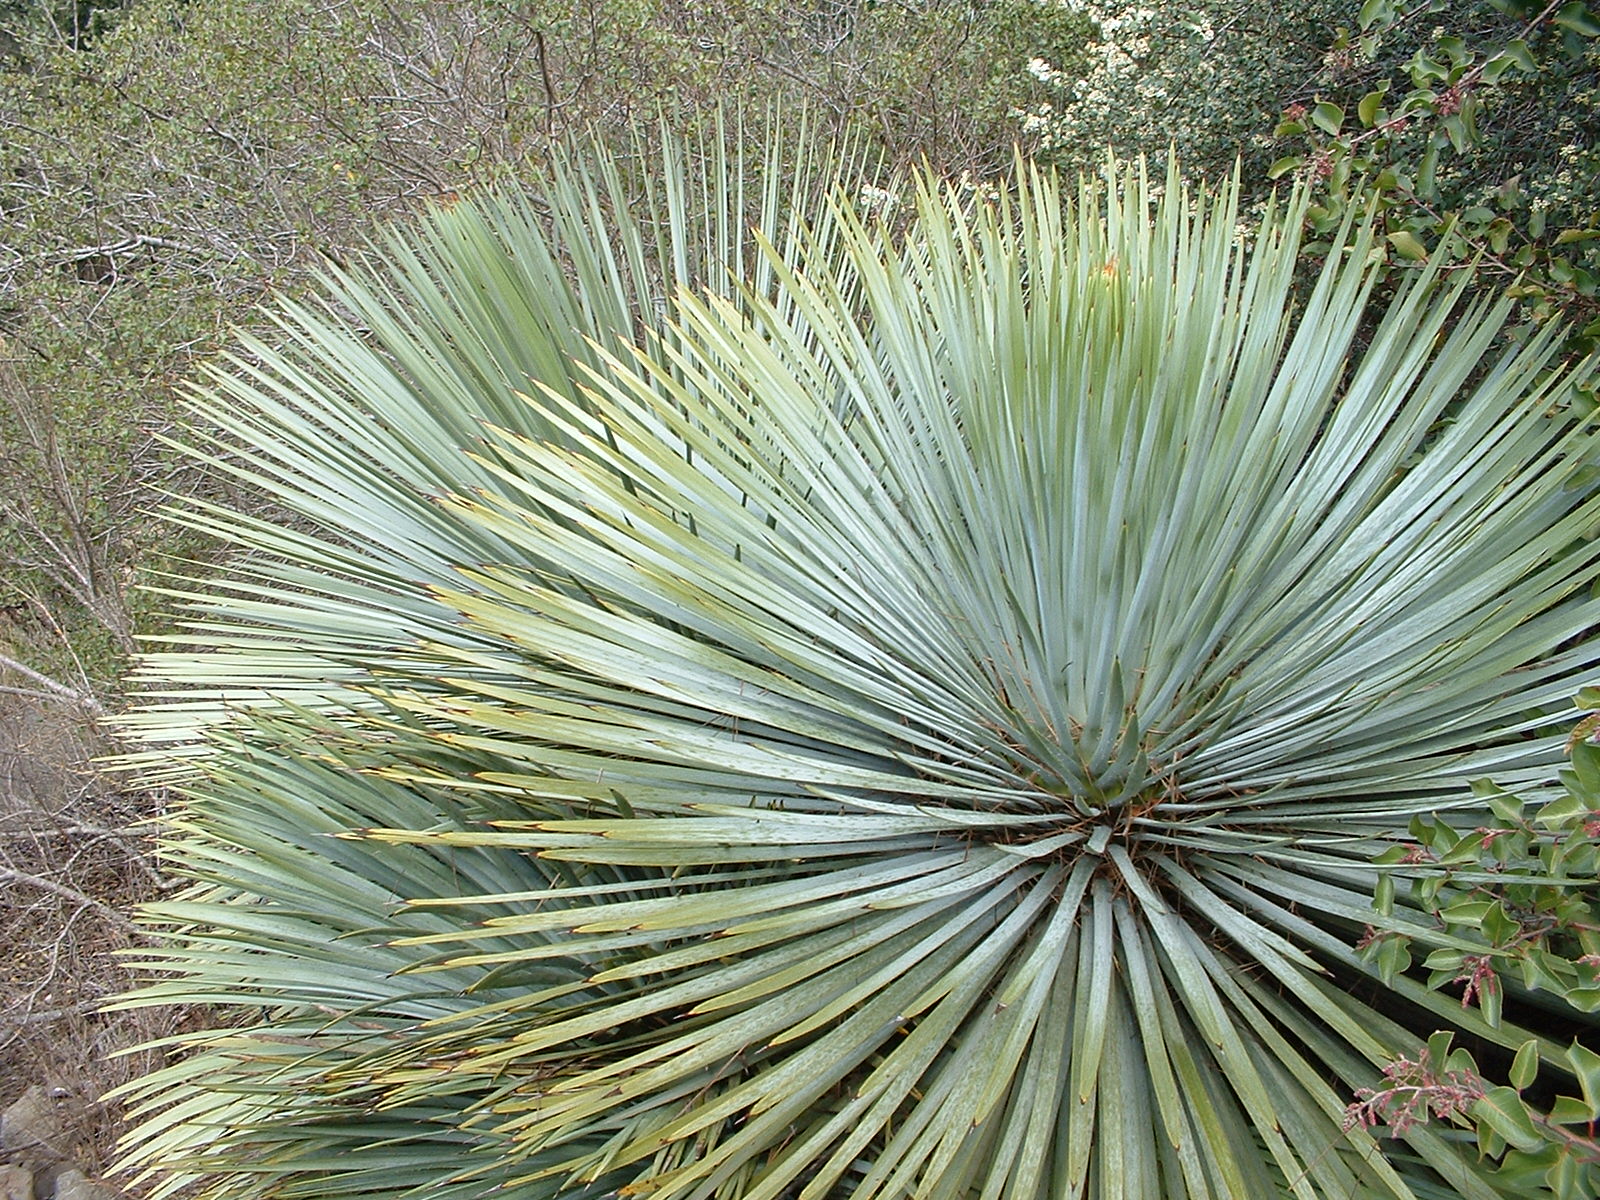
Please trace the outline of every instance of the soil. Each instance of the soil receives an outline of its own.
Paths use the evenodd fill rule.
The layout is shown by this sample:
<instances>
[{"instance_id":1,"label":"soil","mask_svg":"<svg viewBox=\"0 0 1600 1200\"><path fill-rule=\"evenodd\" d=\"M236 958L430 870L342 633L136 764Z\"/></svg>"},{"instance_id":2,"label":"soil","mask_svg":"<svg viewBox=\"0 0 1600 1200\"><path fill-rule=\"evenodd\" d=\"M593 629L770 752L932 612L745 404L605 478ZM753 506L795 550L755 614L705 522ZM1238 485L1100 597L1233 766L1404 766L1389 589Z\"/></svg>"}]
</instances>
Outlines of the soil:
<instances>
[{"instance_id":1,"label":"soil","mask_svg":"<svg viewBox=\"0 0 1600 1200\"><path fill-rule=\"evenodd\" d=\"M158 1010L105 1014L99 1006L134 983L115 955L140 942L131 911L160 890L151 831L141 824L159 809L160 797L122 786L96 761L113 748L92 718L72 704L0 692L0 1112L17 1104L30 1093L48 1096L61 1126L56 1148L65 1163L54 1169L95 1180L110 1168L123 1119L118 1105L101 1099L111 1088L149 1070L155 1060L151 1051L112 1056L166 1033L172 1014ZM19 683L0 675L0 687Z\"/></svg>"}]
</instances>

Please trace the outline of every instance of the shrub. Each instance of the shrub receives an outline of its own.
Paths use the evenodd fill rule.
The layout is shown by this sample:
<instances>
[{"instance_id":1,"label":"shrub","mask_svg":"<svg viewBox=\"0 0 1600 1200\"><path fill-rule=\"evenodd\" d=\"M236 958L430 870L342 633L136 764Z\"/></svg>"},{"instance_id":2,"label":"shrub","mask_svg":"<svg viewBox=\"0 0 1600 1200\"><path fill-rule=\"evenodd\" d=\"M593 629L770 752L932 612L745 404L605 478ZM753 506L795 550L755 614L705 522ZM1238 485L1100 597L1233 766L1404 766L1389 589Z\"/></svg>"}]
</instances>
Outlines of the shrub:
<instances>
[{"instance_id":1,"label":"shrub","mask_svg":"<svg viewBox=\"0 0 1600 1200\"><path fill-rule=\"evenodd\" d=\"M1577 702L1588 714L1572 734L1570 767L1560 773L1561 788L1544 804L1482 782L1477 787L1490 808L1486 824L1464 832L1447 821L1419 815L1411 820L1408 839L1381 852L1379 863L1407 865L1408 897L1457 943L1430 950L1421 963L1428 986L1459 994L1463 1007L1474 1005L1496 1026L1506 1003L1540 1010L1537 1033L1487 1076L1467 1048L1453 1048L1451 1031L1438 1030L1414 1054L1386 1067L1381 1086L1360 1090L1347 1118L1402 1130L1415 1121L1441 1118L1475 1129L1481 1154L1500 1165L1493 1179L1507 1194L1526 1195L1545 1187L1561 1200L1582 1200L1600 1185L1600 1144L1594 1133L1600 1114L1600 1055L1574 1035L1590 1033L1600 1004L1600 894L1595 887L1596 845L1600 835L1600 747L1586 740L1600 725L1600 690L1585 688ZM1389 974L1410 967L1415 939L1397 931L1372 929L1367 939L1366 954ZM1553 1072L1550 1057L1564 1037L1571 1041ZM1394 893L1385 885L1378 894L1386 913Z\"/></svg>"},{"instance_id":2,"label":"shrub","mask_svg":"<svg viewBox=\"0 0 1600 1200\"><path fill-rule=\"evenodd\" d=\"M763 0L687 4L669 0L492 0L444 5L418 0L211 0L146 0L129 6L106 4L0 6L0 203L8 229L0 253L0 485L0 575L9 585L3 604L33 601L35 643L66 642L47 655L42 644L19 649L36 670L75 679L74 652L102 689L123 669L140 597L126 586L133 574L200 551L144 518L165 491L204 488L205 481L177 472L159 437L173 429L176 381L228 343L230 329L273 292L301 293L324 258L340 262L366 242L374 218L397 218L474 184L535 171L564 132L598 126L614 131L664 112L683 127L711 129L718 100L754 109L805 103L833 127L865 126L889 154L985 170L1010 160L1015 125L1010 112L1037 92L1019 45L1066 57L1083 42L1083 21L1037 0L929 0L888 6L857 0L790 6Z\"/></svg>"},{"instance_id":3,"label":"shrub","mask_svg":"<svg viewBox=\"0 0 1600 1200\"><path fill-rule=\"evenodd\" d=\"M1570 328L1566 354L1581 358L1600 340L1600 217L1593 205L1600 174L1600 15L1586 4L1503 0L1450 7L1433 0L1371 0L1331 34L1323 66L1298 94L1290 94L1275 132L1284 155L1270 172L1300 171L1311 178L1317 193L1310 215L1315 229L1336 229L1348 207L1377 207L1389 241L1407 260L1422 261L1435 249L1459 264L1476 263L1484 281L1502 286L1520 302L1517 336L1561 316Z\"/></svg>"}]
</instances>

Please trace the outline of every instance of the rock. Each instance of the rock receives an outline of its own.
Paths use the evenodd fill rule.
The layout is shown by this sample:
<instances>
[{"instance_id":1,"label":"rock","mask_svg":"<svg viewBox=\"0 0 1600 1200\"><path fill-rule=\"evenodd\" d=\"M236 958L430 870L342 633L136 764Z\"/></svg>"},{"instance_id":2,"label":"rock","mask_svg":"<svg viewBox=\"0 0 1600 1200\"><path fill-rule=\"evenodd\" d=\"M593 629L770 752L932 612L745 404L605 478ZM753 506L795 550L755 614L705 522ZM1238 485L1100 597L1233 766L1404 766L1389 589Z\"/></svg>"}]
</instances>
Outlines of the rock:
<instances>
[{"instance_id":1,"label":"rock","mask_svg":"<svg viewBox=\"0 0 1600 1200\"><path fill-rule=\"evenodd\" d=\"M0 1154L27 1162L51 1161L65 1157L65 1132L55 1105L43 1087L35 1085L29 1088L0 1115Z\"/></svg>"},{"instance_id":2,"label":"rock","mask_svg":"<svg viewBox=\"0 0 1600 1200\"><path fill-rule=\"evenodd\" d=\"M117 1194L109 1185L89 1180L82 1171L72 1168L62 1173L56 1181L53 1200L117 1200Z\"/></svg>"},{"instance_id":3,"label":"rock","mask_svg":"<svg viewBox=\"0 0 1600 1200\"><path fill-rule=\"evenodd\" d=\"M35 1168L33 1176L34 1193L37 1200L53 1200L58 1179L65 1172L71 1168L72 1164L63 1160L42 1165Z\"/></svg>"},{"instance_id":4,"label":"rock","mask_svg":"<svg viewBox=\"0 0 1600 1200\"><path fill-rule=\"evenodd\" d=\"M0 1165L0 1200L35 1200L32 1171L22 1165Z\"/></svg>"}]
</instances>

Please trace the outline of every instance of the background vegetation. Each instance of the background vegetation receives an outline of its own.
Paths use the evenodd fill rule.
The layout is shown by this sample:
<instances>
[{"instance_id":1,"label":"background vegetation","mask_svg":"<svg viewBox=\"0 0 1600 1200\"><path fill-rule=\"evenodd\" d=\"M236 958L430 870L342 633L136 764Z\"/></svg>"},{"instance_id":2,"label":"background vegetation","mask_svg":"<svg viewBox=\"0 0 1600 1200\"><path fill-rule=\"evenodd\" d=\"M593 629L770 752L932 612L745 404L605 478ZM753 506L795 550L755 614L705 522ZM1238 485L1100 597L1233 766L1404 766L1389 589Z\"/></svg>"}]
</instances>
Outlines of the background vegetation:
<instances>
[{"instance_id":1,"label":"background vegetation","mask_svg":"<svg viewBox=\"0 0 1600 1200\"><path fill-rule=\"evenodd\" d=\"M162 492L195 488L158 441L174 420L176 385L271 293L297 293L320 266L356 253L375 224L540 162L556 137L595 125L614 130L662 114L680 128L702 122L717 103L807 105L822 126L868 128L892 154L986 173L1009 159L1014 110L1041 89L1022 68L1032 52L1075 58L1088 29L1082 17L1028 0L889 5L843 2L799 7L755 0L689 5L636 0L572 3L327 3L322 0L148 0L79 20L17 22L0 82L0 205L8 230L0 260L6 359L0 469L20 486L3 490L0 553L15 615L36 624L32 664L77 689L112 685L144 603L131 587L133 567L185 549L147 515Z\"/></svg>"},{"instance_id":2,"label":"background vegetation","mask_svg":"<svg viewBox=\"0 0 1600 1200\"><path fill-rule=\"evenodd\" d=\"M346 261L375 224L539 163L556 136L663 114L680 129L704 121L714 102L806 104L823 132L862 128L893 158L981 176L1006 167L1014 140L1070 170L1096 167L1106 148L1163 159L1171 147L1193 178L1219 178L1239 159L1247 195L1259 203L1280 176L1308 175L1323 191L1312 220L1326 233L1350 206L1378 203L1401 269L1444 241L1457 262L1475 258L1524 301L1527 329L1562 314L1574 322L1574 354L1595 340L1600 57L1590 8L1576 3L1307 0L1123 5L1027 0L921 0L917 3L617 0L594 4L285 0L56 5L11 0L0 81L0 327L6 368L0 382L0 561L10 590L3 602L28 665L85 695L110 688L151 604L132 586L135 570L192 550L148 515L160 494L198 487L158 441L175 417L176 388L268 294L300 291L322 263Z\"/></svg>"}]
</instances>

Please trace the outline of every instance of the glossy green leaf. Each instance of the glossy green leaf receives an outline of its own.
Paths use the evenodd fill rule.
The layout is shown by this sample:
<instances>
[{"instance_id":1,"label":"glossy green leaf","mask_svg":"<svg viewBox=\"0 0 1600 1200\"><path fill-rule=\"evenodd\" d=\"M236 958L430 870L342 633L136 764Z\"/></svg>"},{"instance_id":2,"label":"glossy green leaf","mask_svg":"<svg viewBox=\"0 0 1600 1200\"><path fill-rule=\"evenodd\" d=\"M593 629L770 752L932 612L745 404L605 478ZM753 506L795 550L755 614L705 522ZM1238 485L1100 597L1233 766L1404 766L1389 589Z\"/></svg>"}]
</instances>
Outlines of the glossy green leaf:
<instances>
[{"instance_id":1,"label":"glossy green leaf","mask_svg":"<svg viewBox=\"0 0 1600 1200\"><path fill-rule=\"evenodd\" d=\"M1327 101L1319 101L1313 107L1310 114L1312 122L1320 129L1332 136L1338 136L1344 120L1344 110L1339 106Z\"/></svg>"},{"instance_id":2,"label":"glossy green leaf","mask_svg":"<svg viewBox=\"0 0 1600 1200\"><path fill-rule=\"evenodd\" d=\"M1544 1181L1558 1200L1582 1200L1593 1195L1594 1165L1581 1159L1573 1149L1564 1148L1547 1171Z\"/></svg>"},{"instance_id":3,"label":"glossy green leaf","mask_svg":"<svg viewBox=\"0 0 1600 1200\"><path fill-rule=\"evenodd\" d=\"M1363 0L1357 19L1358 26L1363 30L1369 29L1374 25L1392 20L1394 13L1394 0Z\"/></svg>"},{"instance_id":4,"label":"glossy green leaf","mask_svg":"<svg viewBox=\"0 0 1600 1200\"><path fill-rule=\"evenodd\" d=\"M1600 1119L1600 1055L1582 1045L1575 1043L1566 1050L1567 1059L1578 1078L1584 1100L1590 1107L1591 1119Z\"/></svg>"},{"instance_id":5,"label":"glossy green leaf","mask_svg":"<svg viewBox=\"0 0 1600 1200\"><path fill-rule=\"evenodd\" d=\"M1595 1119L1592 1108L1585 1102L1571 1096L1558 1096L1552 1106L1549 1115L1551 1121L1561 1125L1584 1124Z\"/></svg>"},{"instance_id":6,"label":"glossy green leaf","mask_svg":"<svg viewBox=\"0 0 1600 1200\"><path fill-rule=\"evenodd\" d=\"M1537 1149L1542 1140L1530 1117L1529 1110L1515 1090L1510 1087L1498 1087L1492 1089L1473 1105L1473 1115L1511 1145L1526 1151Z\"/></svg>"},{"instance_id":7,"label":"glossy green leaf","mask_svg":"<svg viewBox=\"0 0 1600 1200\"><path fill-rule=\"evenodd\" d=\"M1539 1052L1537 1040L1530 1040L1520 1047L1516 1055L1509 1073L1509 1080L1512 1086L1520 1091L1533 1083L1539 1073Z\"/></svg>"},{"instance_id":8,"label":"glossy green leaf","mask_svg":"<svg viewBox=\"0 0 1600 1200\"><path fill-rule=\"evenodd\" d=\"M1573 33L1589 38L1600 37L1600 22L1587 4L1579 0L1573 0L1557 10L1552 19L1553 23Z\"/></svg>"}]
</instances>

